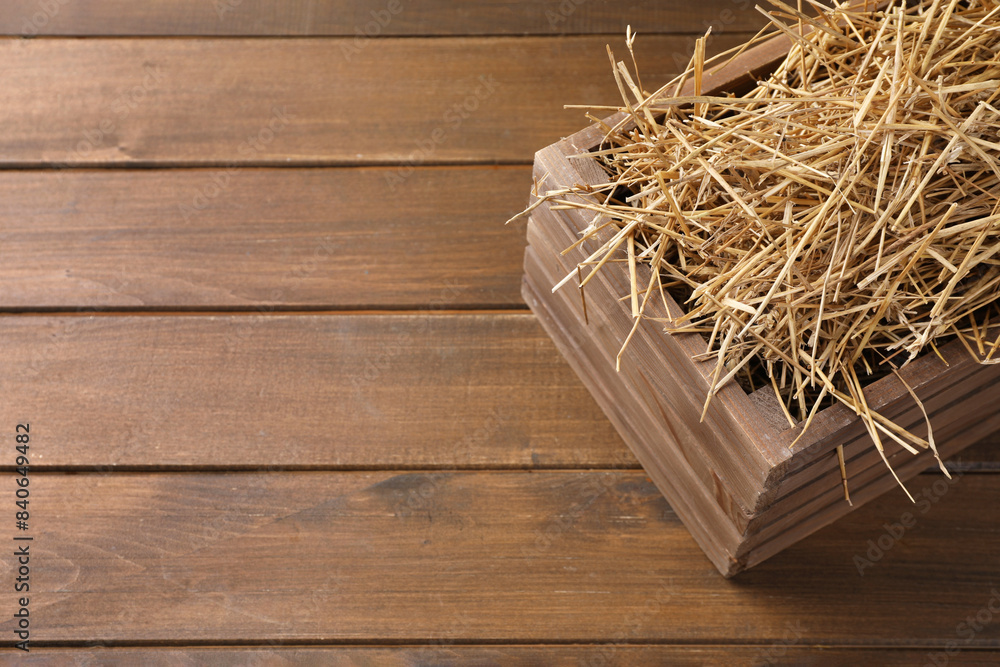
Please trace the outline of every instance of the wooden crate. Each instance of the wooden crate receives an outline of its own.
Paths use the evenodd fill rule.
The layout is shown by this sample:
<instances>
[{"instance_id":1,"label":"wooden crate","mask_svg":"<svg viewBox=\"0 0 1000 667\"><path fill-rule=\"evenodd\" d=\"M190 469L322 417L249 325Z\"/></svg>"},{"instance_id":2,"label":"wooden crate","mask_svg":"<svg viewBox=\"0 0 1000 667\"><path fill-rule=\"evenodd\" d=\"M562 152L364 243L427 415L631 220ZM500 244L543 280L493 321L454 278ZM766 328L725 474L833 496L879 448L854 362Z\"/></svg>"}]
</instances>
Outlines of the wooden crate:
<instances>
[{"instance_id":1,"label":"wooden crate","mask_svg":"<svg viewBox=\"0 0 1000 667\"><path fill-rule=\"evenodd\" d=\"M698 334L669 334L654 322L644 322L633 337L616 372L614 358L633 325L629 302L618 299L630 290L625 264L608 262L585 288L586 310L574 281L553 294L551 288L609 237L610 231L561 256L588 224L590 216L577 209L553 210L546 202L531 212L522 296L701 547L723 575L730 576L755 565L886 491L902 494L857 416L840 404L818 413L806 435L791 447L802 427L789 428L770 387L748 395L735 381L728 384L714 397L704 421L699 421L714 362L691 360L706 349L706 340ZM1000 428L995 396L1000 384L1000 366L976 364L958 340L940 348L946 363L931 353L916 359L900 372L927 408L941 455L947 457ZM546 176L544 189L607 181L596 161L569 158L595 149L604 135L596 125L536 153L534 172L536 182ZM773 66L789 47L785 38L779 38L748 51L741 59L705 76L705 92L737 89L741 83ZM866 391L870 407L916 433L925 432L923 415L902 383L892 375L871 384ZM904 482L935 463L929 452L914 456L893 443L885 443L888 460ZM843 444L853 508L845 501L835 447ZM669 298L666 306L675 317L684 311ZM663 317L663 304L646 312L653 317Z\"/></svg>"}]
</instances>

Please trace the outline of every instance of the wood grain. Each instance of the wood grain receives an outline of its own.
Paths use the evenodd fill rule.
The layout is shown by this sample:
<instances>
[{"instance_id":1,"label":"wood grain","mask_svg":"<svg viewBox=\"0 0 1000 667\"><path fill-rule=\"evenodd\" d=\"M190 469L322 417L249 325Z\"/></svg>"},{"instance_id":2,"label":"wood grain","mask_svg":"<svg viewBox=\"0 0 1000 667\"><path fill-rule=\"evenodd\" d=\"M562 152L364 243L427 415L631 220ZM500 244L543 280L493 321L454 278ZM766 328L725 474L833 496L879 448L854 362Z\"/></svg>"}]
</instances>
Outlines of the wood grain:
<instances>
[{"instance_id":1,"label":"wood grain","mask_svg":"<svg viewBox=\"0 0 1000 667\"><path fill-rule=\"evenodd\" d=\"M406 315L96 315L25 316L0 318L5 364L0 389L7 398L0 407L0 423L31 421L40 434L38 466L239 467L563 467L636 468L638 464L532 315L430 313ZM1000 436L994 435L962 459L966 470L1000 465Z\"/></svg>"},{"instance_id":2,"label":"wood grain","mask_svg":"<svg viewBox=\"0 0 1000 667\"><path fill-rule=\"evenodd\" d=\"M811 647L795 646L795 627L788 629L788 639L773 645L751 646L638 646L615 643L599 645L477 646L457 645L446 642L410 647L340 647L164 648L33 648L30 655L19 659L19 665L70 666L97 664L104 665L142 665L152 667L211 664L221 667L262 667L268 665L329 665L335 667L410 667L433 665L437 667L537 667L541 665L556 667L639 667L652 666L703 667L707 665L748 665L791 664L809 667L839 667L846 664L877 665L884 667L910 667L923 664L945 647L893 649ZM944 654L951 666L993 666L1000 660L1000 651L986 649Z\"/></svg>"},{"instance_id":3,"label":"wood grain","mask_svg":"<svg viewBox=\"0 0 1000 667\"><path fill-rule=\"evenodd\" d=\"M32 422L32 653L0 653L0 664L475 665L923 664L952 640L963 650L947 664L995 664L1000 658L997 620L966 641L961 623L986 605L997 578L999 476L969 473L939 494L940 475L918 477L911 489L928 492L926 513L894 491L735 581L720 579L534 319L524 313L460 312L451 309L519 308L523 231L499 225L526 201L533 151L587 124L581 112L561 105L616 101L605 44L621 58L624 26L636 27L643 80L651 87L675 72L710 23L714 50L740 42L762 19L742 0L613 3L609 0L469 3L407 0L374 40L356 37L390 0L147 0L6 0L0 4L0 33L113 37L108 39L0 39L0 350L0 423ZM908 511L918 524L859 577L854 561ZM994 435L952 463L964 470L1000 470L1000 436ZM13 593L0 587L1 629L10 638ZM399 313L272 312L276 309L370 309ZM0 554L0 578L9 583L14 561L10 549ZM480 75L497 81L495 92L475 101ZM159 312L90 315L90 308ZM254 36L311 36L319 39L258 39ZM464 118L454 104L477 105ZM83 312L38 315L48 308Z\"/></svg>"},{"instance_id":4,"label":"wood grain","mask_svg":"<svg viewBox=\"0 0 1000 667\"><path fill-rule=\"evenodd\" d=\"M637 0L624 5L608 0L545 0L530 3L506 1L470 4L454 0L380 0L376 2L344 0L147 0L140 8L128 0L93 0L83 3L66 0L6 0L0 8L0 34L27 35L133 35L356 36L413 35L417 36L609 33L621 36L629 24L643 33L704 33L711 24L714 32L757 30L764 21L748 0L706 0L695 7L686 3Z\"/></svg>"},{"instance_id":5,"label":"wood grain","mask_svg":"<svg viewBox=\"0 0 1000 667\"><path fill-rule=\"evenodd\" d=\"M781 500L773 493L763 511L744 520L740 512L747 506L733 499L724 485L730 468L712 467L696 449L706 443L718 443L718 447L738 447L737 440L706 431L697 421L697 412L692 416L678 416L676 411L684 390L683 385L672 392L660 392L652 409L642 410L643 401L654 402L642 393L625 399L609 397L609 389L620 377L651 394L655 385L669 379L664 372L636 374L631 358L624 359L619 377L613 372L615 340L621 340L629 327L613 329L604 315L612 309L591 309L590 326L564 330L551 316L549 306L576 299L552 300L543 308L535 290L526 289L526 297L547 330L556 338L557 344L627 442L716 565L726 574L758 563L851 510L844 502L837 469L814 482L809 488ZM885 467L862 441L853 446L861 454L848 465L853 500L856 507L897 486ZM945 456L996 430L999 422L994 414L975 423L967 410L932 413ZM915 458L898 448L886 448L892 466L903 481L934 462L929 456ZM996 381L974 400L979 409L992 407L987 398L996 388ZM529 280L537 265L532 243L526 264ZM648 355L645 369L661 367L661 357ZM635 448L639 437L654 445L648 448ZM677 449L654 446L666 443L681 445ZM969 390L964 388L951 397L957 400ZM596 372L603 373L603 381L593 381ZM543 278L545 285L553 284L552 275ZM938 401L931 400L928 409L935 411ZM693 393L704 390L695 386Z\"/></svg>"},{"instance_id":6,"label":"wood grain","mask_svg":"<svg viewBox=\"0 0 1000 667\"><path fill-rule=\"evenodd\" d=\"M79 165L311 165L347 165L389 163L398 165L395 184L407 178L415 166L439 163L528 163L536 150L586 125L582 110L564 110L564 104L613 104L620 99L609 67L604 36L570 36L558 39L535 37L517 38L385 39L353 56L345 52L349 39L200 39L0 40L0 166ZM636 44L646 85L664 82L688 61L694 37L650 35ZM745 40L745 33L726 33L713 43L713 50L733 46Z\"/></svg>"},{"instance_id":7,"label":"wood grain","mask_svg":"<svg viewBox=\"0 0 1000 667\"><path fill-rule=\"evenodd\" d=\"M515 467L636 466L633 458L531 315L441 314L412 315L289 315L25 316L0 318L6 372L0 376L0 423L32 422L39 439L37 464L49 466L360 467Z\"/></svg>"},{"instance_id":8,"label":"wood grain","mask_svg":"<svg viewBox=\"0 0 1000 667\"><path fill-rule=\"evenodd\" d=\"M36 473L32 479L32 519L36 538L32 574L32 638L39 642L247 642L262 639L305 642L570 642L769 643L782 641L794 627L801 645L937 647L956 640L964 648L1000 648L1000 623L984 621L970 636L966 619L1000 603L996 556L1000 549L1000 485L993 475L967 475L950 484L930 474L918 480L935 498L923 511L897 492L886 495L732 582L720 578L655 488L639 471L613 472L410 473L356 472L97 474ZM871 544L886 545L859 574L854 558L866 556ZM911 524L898 539L883 538L893 523ZM4 551L0 566L9 573L14 556ZM11 609L13 592L3 591L0 604ZM13 620L6 619L0 629L9 634Z\"/></svg>"},{"instance_id":9,"label":"wood grain","mask_svg":"<svg viewBox=\"0 0 1000 667\"><path fill-rule=\"evenodd\" d=\"M532 178L527 167L428 167L419 169L390 193L385 182L394 169L245 169L229 177L221 170L120 170L0 171L0 263L4 268L4 289L0 291L0 308L232 308L269 310L275 308L453 308L524 307L519 293L524 225L503 226L503 222L524 207Z\"/></svg>"}]
</instances>

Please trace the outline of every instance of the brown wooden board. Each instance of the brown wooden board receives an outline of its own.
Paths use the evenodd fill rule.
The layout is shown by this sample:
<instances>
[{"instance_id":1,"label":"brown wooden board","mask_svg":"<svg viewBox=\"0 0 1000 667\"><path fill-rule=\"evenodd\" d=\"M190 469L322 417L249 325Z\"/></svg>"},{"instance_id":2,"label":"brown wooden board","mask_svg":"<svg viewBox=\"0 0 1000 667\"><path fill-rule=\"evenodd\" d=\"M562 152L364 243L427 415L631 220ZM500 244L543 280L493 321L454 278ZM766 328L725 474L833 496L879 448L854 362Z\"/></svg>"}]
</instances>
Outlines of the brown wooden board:
<instances>
[{"instance_id":1,"label":"brown wooden board","mask_svg":"<svg viewBox=\"0 0 1000 667\"><path fill-rule=\"evenodd\" d=\"M681 33L702 34L711 26L714 32L757 30L764 21L749 0L708 0L696 6L683 3L640 0L623 5L612 0L546 0L531 3L504 1L471 4L455 0L380 0L371 3L354 0L148 0L140 6L126 0L91 0L85 3L70 0L6 0L0 8L0 34L29 36L36 35L218 35L347 36L363 38L396 35L443 36L452 35L498 35L602 33L624 34L628 24L643 33Z\"/></svg>"},{"instance_id":2,"label":"brown wooden board","mask_svg":"<svg viewBox=\"0 0 1000 667\"><path fill-rule=\"evenodd\" d=\"M952 667L991 666L1000 662L1000 651L976 649L947 653L940 647L900 649L844 648L797 646L796 627L788 629L787 638L776 643L757 646L639 646L617 643L596 645L470 646L441 641L421 646L387 647L306 647L270 646L246 648L34 648L29 656L18 658L18 665L63 667L92 664L167 667L209 664L220 667L240 667L273 665L329 665L335 667L411 667L429 665L440 667L577 667L581 665L609 667L677 666L682 667L735 664L746 665L791 664L809 667L839 667L846 664L877 665L884 667L909 667L921 665L942 653ZM0 664L13 664L0 658Z\"/></svg>"},{"instance_id":3,"label":"brown wooden board","mask_svg":"<svg viewBox=\"0 0 1000 667\"><path fill-rule=\"evenodd\" d=\"M345 38L294 40L246 39L10 39L0 40L0 166L77 165L279 165L397 164L394 184L407 179L415 166L439 163L528 163L536 150L578 129L585 121L581 109L564 110L566 104L611 104L619 97L605 47L611 40L604 36L570 36L562 38L388 39L349 58L342 48L351 42ZM693 47L693 37L649 35L636 44L646 81L664 81L686 64ZM713 43L715 50L738 45L746 33L726 33ZM625 56L624 36L614 39L615 49Z\"/></svg>"},{"instance_id":4,"label":"brown wooden board","mask_svg":"<svg viewBox=\"0 0 1000 667\"><path fill-rule=\"evenodd\" d=\"M25 316L0 318L5 370L0 377L0 423L32 422L39 444L34 464L47 466L234 467L516 467L635 466L634 459L530 314L472 314L438 313L406 315L263 315Z\"/></svg>"},{"instance_id":5,"label":"brown wooden board","mask_svg":"<svg viewBox=\"0 0 1000 667\"><path fill-rule=\"evenodd\" d=\"M395 169L244 169L231 176L220 170L112 170L0 171L0 264L5 268L0 308L28 309L63 308L236 308L249 310L283 308L476 308L524 306L519 292L523 249L523 228L501 224L524 206L524 189L531 184L530 168L488 167L424 167L389 192L385 184Z\"/></svg>"},{"instance_id":6,"label":"brown wooden board","mask_svg":"<svg viewBox=\"0 0 1000 667\"><path fill-rule=\"evenodd\" d=\"M35 473L31 480L32 581L32 638L38 642L259 642L261 638L308 643L569 642L773 643L795 628L803 645L938 647L954 640L964 647L1000 649L999 597L1000 485L994 475L966 475L949 484L939 476L923 475L915 486L928 497L914 507L900 491L890 493L733 581L720 578L657 490L640 471L447 473L339 472L100 474ZM5 572L13 571L13 550L3 550L0 561ZM0 607L12 609L14 592L3 590ZM0 631L9 636L14 620L6 613Z\"/></svg>"}]
</instances>

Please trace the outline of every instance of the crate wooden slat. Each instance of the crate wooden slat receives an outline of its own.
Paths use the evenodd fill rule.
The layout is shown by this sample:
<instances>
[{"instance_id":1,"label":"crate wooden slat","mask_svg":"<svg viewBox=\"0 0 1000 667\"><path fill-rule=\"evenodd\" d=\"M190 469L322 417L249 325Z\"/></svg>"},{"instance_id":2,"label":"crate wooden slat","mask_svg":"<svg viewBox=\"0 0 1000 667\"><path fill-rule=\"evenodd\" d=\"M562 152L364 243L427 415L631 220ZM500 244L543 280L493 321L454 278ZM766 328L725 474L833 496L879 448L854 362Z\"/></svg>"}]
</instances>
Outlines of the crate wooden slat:
<instances>
[{"instance_id":1,"label":"crate wooden slat","mask_svg":"<svg viewBox=\"0 0 1000 667\"><path fill-rule=\"evenodd\" d=\"M749 395L734 382L718 391L703 422L699 420L714 362L691 360L707 348L700 334L670 334L651 322L642 323L622 357L620 373L615 371L615 357L633 325L629 304L618 298L629 291L629 277L623 263L608 262L586 287L586 319L579 291L572 282L553 294L551 288L615 233L607 230L562 256L590 221L590 215L578 209L552 209L548 202L533 210L528 226L523 296L559 348L714 564L727 577L754 565L853 510L844 499L835 448L843 444L854 508L897 486L857 417L840 404L818 413L808 433L794 444L802 427L788 428L770 388ZM928 410L942 456L952 455L1000 427L993 397L1000 386L1000 366L979 365L958 341L940 348L947 363L930 354L917 359L901 371L906 383L916 391ZM594 125L537 153L534 177L547 190L579 184L599 185L607 179L595 161L577 157L600 144L603 130ZM730 90L772 66L788 49L786 38L779 38L757 46L706 77L706 92ZM924 427L924 417L903 384L891 375L870 385L866 392L870 407L918 434ZM929 452L915 457L893 443L886 443L887 457L901 479L908 479L934 462ZM668 297L666 306L673 317L684 311ZM664 318L663 305L655 304L646 314Z\"/></svg>"}]
</instances>

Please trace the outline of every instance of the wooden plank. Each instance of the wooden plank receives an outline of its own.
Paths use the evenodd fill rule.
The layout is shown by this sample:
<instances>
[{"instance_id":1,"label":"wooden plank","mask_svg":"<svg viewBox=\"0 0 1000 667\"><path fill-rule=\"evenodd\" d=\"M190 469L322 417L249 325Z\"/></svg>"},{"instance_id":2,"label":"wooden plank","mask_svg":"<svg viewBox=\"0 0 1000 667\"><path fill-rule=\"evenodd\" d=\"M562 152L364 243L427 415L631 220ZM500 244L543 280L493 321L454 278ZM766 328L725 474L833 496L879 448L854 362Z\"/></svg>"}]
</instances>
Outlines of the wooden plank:
<instances>
[{"instance_id":1,"label":"wooden plank","mask_svg":"<svg viewBox=\"0 0 1000 667\"><path fill-rule=\"evenodd\" d=\"M611 667L675 666L680 667L732 664L748 665L791 664L815 667L851 664L905 667L927 664L933 654L943 653L945 646L919 649L893 649L810 647L795 646L797 629L793 626L787 630L787 639L768 646L639 646L617 643L600 645L480 646L455 645L445 642L424 646L390 647L342 647L164 648L32 648L31 654L18 659L18 665L76 666L90 659L98 664L147 665L151 667L208 664L224 667L245 667L249 665L329 665L333 667L401 667L431 665L439 667L538 666L566 667L584 665ZM1000 650L967 650L945 655L952 666L994 665L1000 662Z\"/></svg>"},{"instance_id":2,"label":"wooden plank","mask_svg":"<svg viewBox=\"0 0 1000 667\"><path fill-rule=\"evenodd\" d=\"M615 472L406 473L358 472L99 474L33 473L30 529L35 537L31 574L31 638L38 642L243 642L260 640L311 642L552 642L769 643L782 641L794 626L803 645L938 647L957 641L964 648L1000 649L998 554L1000 549L1000 477L968 474L951 484L930 474L918 480L932 498L912 506L901 492L886 495L732 582L719 577L652 484L639 471ZM4 572L14 568L12 550L0 555ZM14 592L4 590L0 605L12 609ZM9 636L14 621L8 615L0 630ZM859 574L856 557L872 559Z\"/></svg>"},{"instance_id":3,"label":"wooden plank","mask_svg":"<svg viewBox=\"0 0 1000 667\"><path fill-rule=\"evenodd\" d=\"M30 422L39 434L38 464L50 466L366 467L637 467L635 461L532 316L527 314L301 315L247 315L25 316L0 318L5 370L0 379L0 423Z\"/></svg>"},{"instance_id":4,"label":"wooden plank","mask_svg":"<svg viewBox=\"0 0 1000 667\"><path fill-rule=\"evenodd\" d=\"M229 177L217 170L0 171L0 263L4 268L4 288L0 293L0 308L326 308L474 308L524 306L519 293L524 242L523 226L501 224L524 207L532 180L528 167L425 167L388 192L385 181L394 169L247 169Z\"/></svg>"},{"instance_id":5,"label":"wooden plank","mask_svg":"<svg viewBox=\"0 0 1000 667\"><path fill-rule=\"evenodd\" d=\"M68 0L6 0L0 8L0 35L233 35L372 36L499 35L603 33L624 34L628 24L643 34L666 33L703 34L710 25L714 32L757 30L764 22L749 0L707 0L695 6L679 2L635 1L624 6L611 0L546 0L530 3L501 1L471 6L458 0L436 0L417 3L407 0L381 0L374 2L350 0L147 0L140 8L126 0L94 0L84 3Z\"/></svg>"},{"instance_id":6,"label":"wooden plank","mask_svg":"<svg viewBox=\"0 0 1000 667\"><path fill-rule=\"evenodd\" d=\"M569 36L557 39L538 37L515 38L387 39L348 58L346 38L295 40L249 39L202 39L0 40L0 127L0 166L77 165L314 165L396 163L395 183L406 179L416 165L440 163L527 163L536 150L586 125L581 109L565 110L564 104L613 104L621 100L611 74L603 36ZM687 61L693 46L693 36L649 36L636 43L647 86L665 81ZM721 49L744 42L746 33L722 34L712 47Z\"/></svg>"}]
</instances>

